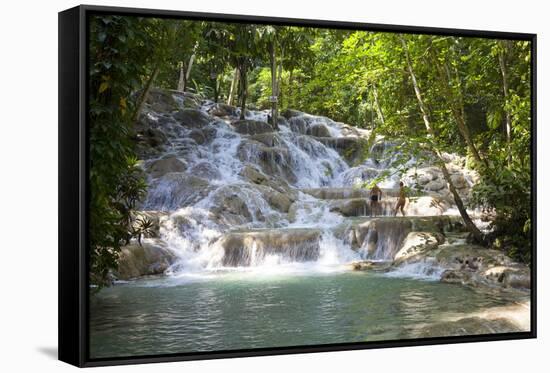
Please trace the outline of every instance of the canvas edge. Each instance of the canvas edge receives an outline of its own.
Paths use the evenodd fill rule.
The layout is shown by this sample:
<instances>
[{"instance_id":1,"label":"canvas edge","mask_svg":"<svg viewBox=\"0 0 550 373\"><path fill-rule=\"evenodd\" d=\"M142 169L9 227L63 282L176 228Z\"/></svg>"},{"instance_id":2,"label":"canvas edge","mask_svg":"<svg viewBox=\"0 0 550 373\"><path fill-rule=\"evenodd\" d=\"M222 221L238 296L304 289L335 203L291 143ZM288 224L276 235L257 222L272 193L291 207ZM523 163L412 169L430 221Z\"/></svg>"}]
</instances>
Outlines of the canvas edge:
<instances>
[{"instance_id":1,"label":"canvas edge","mask_svg":"<svg viewBox=\"0 0 550 373\"><path fill-rule=\"evenodd\" d=\"M335 21L237 15L84 5L59 12L59 128L59 228L59 281L58 285L59 325L59 360L81 367L134 364L275 355L414 346L536 338L536 34L429 27L389 25ZM87 83L87 37L86 22L89 15L95 13L137 15L254 23L266 23L378 31L478 37L531 41L532 51L531 97L532 123L532 227L533 237L531 311L531 330L527 332L373 342L228 351L214 351L210 352L100 359L90 359L88 352L88 307L87 218L89 194L86 177L88 173L87 156L88 139L86 125ZM62 30L74 29L77 35L69 35ZM64 75L68 70L75 79L71 80ZM77 48L77 58L70 52L71 48ZM78 128L74 128L74 121L78 122ZM76 161L70 158L77 154ZM76 245L79 252L73 252Z\"/></svg>"}]
</instances>

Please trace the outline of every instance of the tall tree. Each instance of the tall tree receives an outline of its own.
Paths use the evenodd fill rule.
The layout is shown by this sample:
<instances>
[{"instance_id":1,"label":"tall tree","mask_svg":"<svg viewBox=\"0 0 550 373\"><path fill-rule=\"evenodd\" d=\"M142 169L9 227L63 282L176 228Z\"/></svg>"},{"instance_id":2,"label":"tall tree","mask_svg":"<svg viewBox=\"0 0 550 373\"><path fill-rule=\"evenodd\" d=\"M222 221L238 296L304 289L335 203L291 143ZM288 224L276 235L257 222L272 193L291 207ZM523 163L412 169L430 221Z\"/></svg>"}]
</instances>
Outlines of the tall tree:
<instances>
[{"instance_id":1,"label":"tall tree","mask_svg":"<svg viewBox=\"0 0 550 373\"><path fill-rule=\"evenodd\" d=\"M438 38L436 43L434 43L434 37L430 37L428 49L429 49L433 63L438 73L439 77L438 81L441 87L448 106L457 125L458 130L476 162L488 168L488 163L481 156L473 140L465 118L463 97L461 81L456 66L450 68L449 58L453 48L448 46L449 38ZM438 48L436 44L440 44L446 43L447 45ZM454 61L456 61L456 56L454 56ZM459 38L452 38L456 40Z\"/></svg>"},{"instance_id":2,"label":"tall tree","mask_svg":"<svg viewBox=\"0 0 550 373\"><path fill-rule=\"evenodd\" d=\"M399 36L402 44L406 59L407 67L422 116L428 135L429 133L430 139L431 149L439 161L439 166L447 183L449 189L453 196L455 203L466 226L477 242L483 242L483 235L479 229L473 222L467 212L461 197L455 187L445 163L444 158L439 148L437 135L430 121L428 109L423 100L421 91L416 78L410 56L407 43L402 35Z\"/></svg>"}]
</instances>

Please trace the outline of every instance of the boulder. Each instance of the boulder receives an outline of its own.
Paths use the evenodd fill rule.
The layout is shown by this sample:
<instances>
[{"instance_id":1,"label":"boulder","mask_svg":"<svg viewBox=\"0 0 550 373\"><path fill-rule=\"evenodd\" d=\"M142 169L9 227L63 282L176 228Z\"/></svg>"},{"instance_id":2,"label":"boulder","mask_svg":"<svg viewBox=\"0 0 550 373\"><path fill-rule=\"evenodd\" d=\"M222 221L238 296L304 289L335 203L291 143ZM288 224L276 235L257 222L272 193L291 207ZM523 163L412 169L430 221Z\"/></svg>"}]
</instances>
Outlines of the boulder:
<instances>
[{"instance_id":1,"label":"boulder","mask_svg":"<svg viewBox=\"0 0 550 373\"><path fill-rule=\"evenodd\" d=\"M178 104L178 108L185 109L199 109L201 105L201 98L194 94L189 92L183 92L175 90L169 90L177 104Z\"/></svg>"},{"instance_id":2,"label":"boulder","mask_svg":"<svg viewBox=\"0 0 550 373\"><path fill-rule=\"evenodd\" d=\"M239 174L249 181L255 184L259 184L264 185L268 182L269 178L270 177L266 175L256 168L250 165L245 165Z\"/></svg>"},{"instance_id":3,"label":"boulder","mask_svg":"<svg viewBox=\"0 0 550 373\"><path fill-rule=\"evenodd\" d=\"M167 138L165 134L161 130L156 128L151 127L142 130L137 133L137 139L138 143L148 147L155 148L159 147L167 142Z\"/></svg>"},{"instance_id":4,"label":"boulder","mask_svg":"<svg viewBox=\"0 0 550 373\"><path fill-rule=\"evenodd\" d=\"M237 111L235 107L233 106L222 103L217 103L210 108L209 113L211 115L219 117L235 116L237 115Z\"/></svg>"},{"instance_id":5,"label":"boulder","mask_svg":"<svg viewBox=\"0 0 550 373\"><path fill-rule=\"evenodd\" d=\"M220 172L217 167L210 163L205 161L196 164L189 169L189 174L208 180L218 180L223 178Z\"/></svg>"},{"instance_id":6,"label":"boulder","mask_svg":"<svg viewBox=\"0 0 550 373\"><path fill-rule=\"evenodd\" d=\"M266 195L268 203L273 207L281 212L288 213L291 205L294 203L295 199L290 195L281 193L275 190L273 190L264 192Z\"/></svg>"},{"instance_id":7,"label":"boulder","mask_svg":"<svg viewBox=\"0 0 550 373\"><path fill-rule=\"evenodd\" d=\"M259 210L250 210L246 200L243 195L230 189L220 189L213 194L212 199L213 202L210 210L214 216L216 216L219 221L227 225L239 225L256 220L263 221L264 217Z\"/></svg>"},{"instance_id":8,"label":"boulder","mask_svg":"<svg viewBox=\"0 0 550 373\"><path fill-rule=\"evenodd\" d=\"M121 280L127 280L138 277L148 275L154 275L163 274L177 259L176 255L160 240L147 240L140 245L135 243L122 247L119 255L118 266L114 276Z\"/></svg>"},{"instance_id":9,"label":"boulder","mask_svg":"<svg viewBox=\"0 0 550 373\"><path fill-rule=\"evenodd\" d=\"M317 137L316 139L325 145L331 147L341 155L349 164L353 164L354 162L360 154L364 144L363 140L357 137L340 137L336 138L330 137Z\"/></svg>"},{"instance_id":10,"label":"boulder","mask_svg":"<svg viewBox=\"0 0 550 373\"><path fill-rule=\"evenodd\" d=\"M410 185L415 185L417 184L421 186L425 186L432 181L443 177L441 172L438 168L431 166L423 167L409 170L404 178L406 182Z\"/></svg>"},{"instance_id":11,"label":"boulder","mask_svg":"<svg viewBox=\"0 0 550 373\"><path fill-rule=\"evenodd\" d=\"M413 197L409 198L405 207L405 211L407 215L430 216L441 215L451 207L448 201L444 199L437 196L423 196L419 197Z\"/></svg>"},{"instance_id":12,"label":"boulder","mask_svg":"<svg viewBox=\"0 0 550 373\"><path fill-rule=\"evenodd\" d=\"M424 186L424 189L430 191L437 192L445 188L446 188L446 183L441 179L437 179L431 181Z\"/></svg>"},{"instance_id":13,"label":"boulder","mask_svg":"<svg viewBox=\"0 0 550 373\"><path fill-rule=\"evenodd\" d=\"M265 122L258 121L254 120L239 120L232 123L235 128L236 132L243 134L253 135L258 134L270 132L274 131L271 125Z\"/></svg>"},{"instance_id":14,"label":"boulder","mask_svg":"<svg viewBox=\"0 0 550 373\"><path fill-rule=\"evenodd\" d=\"M189 132L188 137L192 139L199 145L201 145L205 143L206 142L206 138L202 130L198 129L194 129Z\"/></svg>"},{"instance_id":15,"label":"boulder","mask_svg":"<svg viewBox=\"0 0 550 373\"><path fill-rule=\"evenodd\" d=\"M445 241L445 237L440 232L410 232L405 238L401 247L394 257L395 264L399 264L420 254L427 250L432 250L436 248Z\"/></svg>"},{"instance_id":16,"label":"boulder","mask_svg":"<svg viewBox=\"0 0 550 373\"><path fill-rule=\"evenodd\" d=\"M307 129L306 134L309 135L316 137L331 137L331 134L329 129L326 125L322 124L314 124Z\"/></svg>"},{"instance_id":17,"label":"boulder","mask_svg":"<svg viewBox=\"0 0 550 373\"><path fill-rule=\"evenodd\" d=\"M204 127L209 124L213 120L210 116L203 112L199 110L195 109L188 109L190 108L181 110L174 114L174 119L181 125L185 127L192 128L200 128Z\"/></svg>"},{"instance_id":18,"label":"boulder","mask_svg":"<svg viewBox=\"0 0 550 373\"><path fill-rule=\"evenodd\" d=\"M248 164L243 167L240 173L241 176L252 183L269 187L281 193L287 194L291 199L295 200L297 197L297 192L292 189L286 181L282 179L277 177L273 177L265 174L255 166Z\"/></svg>"},{"instance_id":19,"label":"boulder","mask_svg":"<svg viewBox=\"0 0 550 373\"><path fill-rule=\"evenodd\" d=\"M291 117L288 121L288 125L292 132L303 134L305 135L307 131L308 125L304 119L300 117Z\"/></svg>"},{"instance_id":20,"label":"boulder","mask_svg":"<svg viewBox=\"0 0 550 373\"><path fill-rule=\"evenodd\" d=\"M288 120L294 117L298 117L304 115L304 113L296 110L290 109L286 109L281 112L281 116L282 116Z\"/></svg>"},{"instance_id":21,"label":"boulder","mask_svg":"<svg viewBox=\"0 0 550 373\"><path fill-rule=\"evenodd\" d=\"M421 338L436 337L459 336L465 336L481 334L510 333L524 331L514 323L504 318L491 319L487 319L479 317L468 317L453 321L440 322L420 328L417 337Z\"/></svg>"},{"instance_id":22,"label":"boulder","mask_svg":"<svg viewBox=\"0 0 550 373\"><path fill-rule=\"evenodd\" d=\"M199 177L180 172L170 172L159 178L153 180L149 186L147 196L143 205L144 209L153 210L170 211L196 203L208 195L212 189L208 181Z\"/></svg>"},{"instance_id":23,"label":"boulder","mask_svg":"<svg viewBox=\"0 0 550 373\"><path fill-rule=\"evenodd\" d=\"M270 147L285 147L284 142L280 136L277 133L273 132L267 132L265 133L255 134L250 136L250 139L256 141L263 143L265 146Z\"/></svg>"},{"instance_id":24,"label":"boulder","mask_svg":"<svg viewBox=\"0 0 550 373\"><path fill-rule=\"evenodd\" d=\"M150 90L145 103L150 105L152 110L156 112L169 112L177 110L178 106L171 92L164 90L156 88L149 89Z\"/></svg>"},{"instance_id":25,"label":"boulder","mask_svg":"<svg viewBox=\"0 0 550 373\"><path fill-rule=\"evenodd\" d=\"M187 135L189 138L194 140L197 145L203 145L209 143L216 138L217 133L217 129L215 125L217 123L212 123L200 129L192 129Z\"/></svg>"},{"instance_id":26,"label":"boulder","mask_svg":"<svg viewBox=\"0 0 550 373\"><path fill-rule=\"evenodd\" d=\"M385 271L389 268L390 264L387 262L375 261L367 260L364 260L360 261L356 261L349 264L348 267L350 270L357 271L373 270L378 271Z\"/></svg>"},{"instance_id":27,"label":"boulder","mask_svg":"<svg viewBox=\"0 0 550 373\"><path fill-rule=\"evenodd\" d=\"M187 168L186 163L171 155L170 157L153 161L147 165L146 170L152 178L157 178L163 176L168 173L173 172L184 172Z\"/></svg>"},{"instance_id":28,"label":"boulder","mask_svg":"<svg viewBox=\"0 0 550 373\"><path fill-rule=\"evenodd\" d=\"M497 266L486 269L483 274L487 278L500 284L505 287L521 289L530 289L531 283L530 271L528 267L520 264L515 264L510 266Z\"/></svg>"},{"instance_id":29,"label":"boulder","mask_svg":"<svg viewBox=\"0 0 550 373\"><path fill-rule=\"evenodd\" d=\"M415 263L419 262L428 263L443 270L440 278L442 282L464 285L469 287L489 289L510 288L523 292L530 287L530 271L527 266L514 262L500 251L485 248L480 246L465 244L458 242L450 244L448 240L444 243L438 233L428 235L425 231L419 235L414 230L409 235L395 257L396 259L395 266L404 263Z\"/></svg>"},{"instance_id":30,"label":"boulder","mask_svg":"<svg viewBox=\"0 0 550 373\"><path fill-rule=\"evenodd\" d=\"M237 150L237 155L240 160L244 162L248 162L259 166L263 173L270 176L281 178L290 183L294 184L297 180L292 168L292 164L290 154L288 149L283 147L269 147L257 141L247 139L243 139Z\"/></svg>"},{"instance_id":31,"label":"boulder","mask_svg":"<svg viewBox=\"0 0 550 373\"><path fill-rule=\"evenodd\" d=\"M469 185L464 176L460 173L456 173L452 175L451 176L451 180L456 188L458 189L462 189L468 187Z\"/></svg>"}]
</instances>

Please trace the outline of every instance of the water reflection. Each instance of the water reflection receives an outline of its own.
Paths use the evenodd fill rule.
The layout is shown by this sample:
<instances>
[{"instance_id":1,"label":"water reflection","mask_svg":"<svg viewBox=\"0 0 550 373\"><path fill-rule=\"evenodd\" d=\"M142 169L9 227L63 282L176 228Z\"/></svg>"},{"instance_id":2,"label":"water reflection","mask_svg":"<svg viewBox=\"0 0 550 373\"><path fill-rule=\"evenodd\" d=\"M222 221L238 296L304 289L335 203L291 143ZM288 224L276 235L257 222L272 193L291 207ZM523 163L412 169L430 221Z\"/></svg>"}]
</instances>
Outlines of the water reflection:
<instances>
[{"instance_id":1,"label":"water reflection","mask_svg":"<svg viewBox=\"0 0 550 373\"><path fill-rule=\"evenodd\" d=\"M411 279L390 278L379 275L360 273L332 273L307 276L273 276L256 280L249 276L240 277L228 274L220 274L208 280L166 286L166 279L138 281L103 290L91 301L91 356L106 357L153 354L304 345L411 338L421 326L438 322L453 315L463 315L506 304L504 300L457 286Z\"/></svg>"}]
</instances>

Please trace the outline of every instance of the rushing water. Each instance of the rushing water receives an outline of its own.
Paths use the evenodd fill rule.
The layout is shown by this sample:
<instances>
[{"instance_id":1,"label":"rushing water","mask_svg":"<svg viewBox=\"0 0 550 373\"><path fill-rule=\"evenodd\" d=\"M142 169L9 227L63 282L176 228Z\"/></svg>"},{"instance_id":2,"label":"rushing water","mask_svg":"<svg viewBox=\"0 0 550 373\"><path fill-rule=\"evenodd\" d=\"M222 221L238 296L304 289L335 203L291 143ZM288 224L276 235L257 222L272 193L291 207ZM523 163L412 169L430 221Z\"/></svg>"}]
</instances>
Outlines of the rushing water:
<instances>
[{"instance_id":1,"label":"rushing water","mask_svg":"<svg viewBox=\"0 0 550 373\"><path fill-rule=\"evenodd\" d=\"M105 289L91 302L91 357L105 357L275 347L414 338L417 330L423 326L460 314L468 314L488 307L503 305L504 301L459 286L402 278L392 278L379 274L350 272L334 273L295 272L284 274L269 274L257 272L234 272L194 277L168 278L141 280Z\"/></svg>"}]
</instances>

